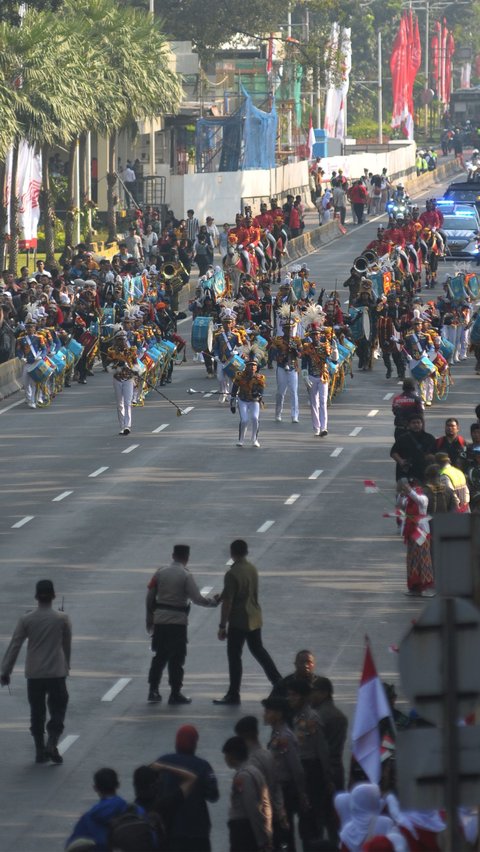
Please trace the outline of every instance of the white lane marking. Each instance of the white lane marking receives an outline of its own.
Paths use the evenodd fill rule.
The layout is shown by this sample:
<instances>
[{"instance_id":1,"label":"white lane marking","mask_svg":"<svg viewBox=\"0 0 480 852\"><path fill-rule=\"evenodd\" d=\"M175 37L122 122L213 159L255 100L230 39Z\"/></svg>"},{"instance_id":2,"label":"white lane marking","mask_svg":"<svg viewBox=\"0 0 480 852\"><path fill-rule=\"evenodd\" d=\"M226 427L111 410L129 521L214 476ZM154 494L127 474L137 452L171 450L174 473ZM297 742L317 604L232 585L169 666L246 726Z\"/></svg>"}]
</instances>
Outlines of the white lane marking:
<instances>
[{"instance_id":1,"label":"white lane marking","mask_svg":"<svg viewBox=\"0 0 480 852\"><path fill-rule=\"evenodd\" d=\"M268 520L257 529L257 532L260 533L266 532L269 529L274 525L275 521L272 520Z\"/></svg>"},{"instance_id":2,"label":"white lane marking","mask_svg":"<svg viewBox=\"0 0 480 852\"><path fill-rule=\"evenodd\" d=\"M183 319L177 321L177 325L185 323L192 319L192 316L188 316Z\"/></svg>"},{"instance_id":3,"label":"white lane marking","mask_svg":"<svg viewBox=\"0 0 480 852\"><path fill-rule=\"evenodd\" d=\"M349 434L350 437L356 437L361 432L363 427L355 427Z\"/></svg>"},{"instance_id":4,"label":"white lane marking","mask_svg":"<svg viewBox=\"0 0 480 852\"><path fill-rule=\"evenodd\" d=\"M285 501L284 505L291 505L296 502L296 501L300 496L300 494L293 494L286 500Z\"/></svg>"},{"instance_id":5,"label":"white lane marking","mask_svg":"<svg viewBox=\"0 0 480 852\"><path fill-rule=\"evenodd\" d=\"M187 414L193 410L194 410L194 406L190 406L184 409L183 408L183 413L186 414Z\"/></svg>"},{"instance_id":6,"label":"white lane marking","mask_svg":"<svg viewBox=\"0 0 480 852\"><path fill-rule=\"evenodd\" d=\"M65 491L63 492L52 499L52 502L59 502L69 496L74 492L72 491Z\"/></svg>"},{"instance_id":7,"label":"white lane marking","mask_svg":"<svg viewBox=\"0 0 480 852\"><path fill-rule=\"evenodd\" d=\"M131 445L122 451L122 454L126 454L130 453L134 450L140 446L138 444L134 444L132 445Z\"/></svg>"},{"instance_id":8,"label":"white lane marking","mask_svg":"<svg viewBox=\"0 0 480 852\"><path fill-rule=\"evenodd\" d=\"M152 431L153 434L158 433L162 431L167 428L169 424L163 424L153 430Z\"/></svg>"},{"instance_id":9,"label":"white lane marking","mask_svg":"<svg viewBox=\"0 0 480 852\"><path fill-rule=\"evenodd\" d=\"M79 735L68 735L59 743L58 748L60 755L63 755L71 745L72 745L79 739Z\"/></svg>"},{"instance_id":10,"label":"white lane marking","mask_svg":"<svg viewBox=\"0 0 480 852\"><path fill-rule=\"evenodd\" d=\"M108 470L108 466L104 466L99 468L90 474L89 473L89 478L93 478L97 477L107 470Z\"/></svg>"},{"instance_id":11,"label":"white lane marking","mask_svg":"<svg viewBox=\"0 0 480 852\"><path fill-rule=\"evenodd\" d=\"M109 702L113 700L127 685L127 684L131 682L132 678L121 678L102 696L101 701L104 702Z\"/></svg>"},{"instance_id":12,"label":"white lane marking","mask_svg":"<svg viewBox=\"0 0 480 852\"><path fill-rule=\"evenodd\" d=\"M368 417L372 417L376 416L379 412L380 411L376 409L372 409L367 415Z\"/></svg>"},{"instance_id":13,"label":"white lane marking","mask_svg":"<svg viewBox=\"0 0 480 852\"><path fill-rule=\"evenodd\" d=\"M206 586L200 589L200 593L204 596L205 596L209 595L213 588L212 586Z\"/></svg>"},{"instance_id":14,"label":"white lane marking","mask_svg":"<svg viewBox=\"0 0 480 852\"><path fill-rule=\"evenodd\" d=\"M394 394L392 393L388 393L382 398L387 401L391 399L392 398Z\"/></svg>"},{"instance_id":15,"label":"white lane marking","mask_svg":"<svg viewBox=\"0 0 480 852\"><path fill-rule=\"evenodd\" d=\"M23 526L29 522L34 519L34 516L25 516L25 517L13 525L12 526L11 528L16 529L23 527Z\"/></svg>"},{"instance_id":16,"label":"white lane marking","mask_svg":"<svg viewBox=\"0 0 480 852\"><path fill-rule=\"evenodd\" d=\"M211 392L209 393L204 394L204 398L206 398L204 399L212 397L213 393Z\"/></svg>"},{"instance_id":17,"label":"white lane marking","mask_svg":"<svg viewBox=\"0 0 480 852\"><path fill-rule=\"evenodd\" d=\"M323 470L315 470L309 477L308 476L309 480L316 480L323 472Z\"/></svg>"},{"instance_id":18,"label":"white lane marking","mask_svg":"<svg viewBox=\"0 0 480 852\"><path fill-rule=\"evenodd\" d=\"M343 447L338 447L334 449L330 455L332 456L330 457L338 457L341 453L343 451Z\"/></svg>"},{"instance_id":19,"label":"white lane marking","mask_svg":"<svg viewBox=\"0 0 480 852\"><path fill-rule=\"evenodd\" d=\"M15 407L24 403L24 399L21 400L11 404L5 408L0 410L0 414L2 414L14 408Z\"/></svg>"}]
</instances>

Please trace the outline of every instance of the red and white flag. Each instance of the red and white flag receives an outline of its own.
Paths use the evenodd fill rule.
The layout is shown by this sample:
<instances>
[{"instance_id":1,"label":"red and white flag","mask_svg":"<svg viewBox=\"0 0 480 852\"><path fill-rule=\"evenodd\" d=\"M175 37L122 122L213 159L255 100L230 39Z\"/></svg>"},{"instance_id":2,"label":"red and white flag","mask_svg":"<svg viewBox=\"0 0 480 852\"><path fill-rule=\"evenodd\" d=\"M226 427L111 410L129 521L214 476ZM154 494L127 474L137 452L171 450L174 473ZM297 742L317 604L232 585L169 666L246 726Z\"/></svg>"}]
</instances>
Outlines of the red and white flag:
<instances>
[{"instance_id":1,"label":"red and white flag","mask_svg":"<svg viewBox=\"0 0 480 852\"><path fill-rule=\"evenodd\" d=\"M363 669L357 699L352 734L352 753L372 783L378 783L381 775L381 758L380 753L381 743L379 727L379 723L382 719L391 716L391 709L384 690L377 673L370 647L367 641Z\"/></svg>"},{"instance_id":2,"label":"red and white flag","mask_svg":"<svg viewBox=\"0 0 480 852\"><path fill-rule=\"evenodd\" d=\"M376 482L372 480L364 480L365 493L378 493L379 489Z\"/></svg>"}]
</instances>

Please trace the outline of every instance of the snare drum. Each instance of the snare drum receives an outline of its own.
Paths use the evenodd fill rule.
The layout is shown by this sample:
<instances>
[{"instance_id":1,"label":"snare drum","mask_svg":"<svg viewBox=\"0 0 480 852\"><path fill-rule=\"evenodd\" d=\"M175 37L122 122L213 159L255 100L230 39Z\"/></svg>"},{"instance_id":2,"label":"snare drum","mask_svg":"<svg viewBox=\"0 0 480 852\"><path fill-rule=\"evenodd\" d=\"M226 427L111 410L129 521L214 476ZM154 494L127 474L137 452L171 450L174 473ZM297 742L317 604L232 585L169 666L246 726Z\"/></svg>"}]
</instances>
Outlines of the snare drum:
<instances>
[{"instance_id":1,"label":"snare drum","mask_svg":"<svg viewBox=\"0 0 480 852\"><path fill-rule=\"evenodd\" d=\"M85 351L87 355L93 350L98 341L98 337L90 331L86 331L80 336L80 341L83 345Z\"/></svg>"},{"instance_id":2,"label":"snare drum","mask_svg":"<svg viewBox=\"0 0 480 852\"><path fill-rule=\"evenodd\" d=\"M433 363L438 371L438 372L442 372L448 368L448 362L441 353L442 352L437 352L436 356L433 360Z\"/></svg>"},{"instance_id":3,"label":"snare drum","mask_svg":"<svg viewBox=\"0 0 480 852\"><path fill-rule=\"evenodd\" d=\"M60 354L64 356L66 364L66 368L68 369L74 365L75 359L74 354L70 350L65 347L61 347L61 348L57 354Z\"/></svg>"},{"instance_id":4,"label":"snare drum","mask_svg":"<svg viewBox=\"0 0 480 852\"><path fill-rule=\"evenodd\" d=\"M441 338L440 351L444 358L448 361L452 359L455 349L455 345L445 338Z\"/></svg>"},{"instance_id":5,"label":"snare drum","mask_svg":"<svg viewBox=\"0 0 480 852\"><path fill-rule=\"evenodd\" d=\"M133 370L135 372L137 376L141 377L142 376L146 373L147 369L146 365L139 359L137 359L135 366Z\"/></svg>"},{"instance_id":6,"label":"snare drum","mask_svg":"<svg viewBox=\"0 0 480 852\"><path fill-rule=\"evenodd\" d=\"M149 371L155 367L155 361L148 352L145 352L142 357L142 361L145 366L145 370Z\"/></svg>"},{"instance_id":7,"label":"snare drum","mask_svg":"<svg viewBox=\"0 0 480 852\"><path fill-rule=\"evenodd\" d=\"M65 370L66 366L66 358L63 352L59 350L59 351L49 356L49 360L54 364L57 374L61 374Z\"/></svg>"},{"instance_id":8,"label":"snare drum","mask_svg":"<svg viewBox=\"0 0 480 852\"><path fill-rule=\"evenodd\" d=\"M265 338L258 334L257 334L253 341L254 345L259 347L262 351L262 355L259 361L259 366L261 367L266 365L268 361L268 356L267 352L268 346L268 342Z\"/></svg>"},{"instance_id":9,"label":"snare drum","mask_svg":"<svg viewBox=\"0 0 480 852\"><path fill-rule=\"evenodd\" d=\"M213 345L213 319L210 317L197 317L192 324L191 339L191 343L192 349L196 352L201 352L206 351L211 352Z\"/></svg>"},{"instance_id":10,"label":"snare drum","mask_svg":"<svg viewBox=\"0 0 480 852\"><path fill-rule=\"evenodd\" d=\"M162 339L158 344L159 348L163 348L167 352L169 357L174 357L176 350L176 344L171 341Z\"/></svg>"},{"instance_id":11,"label":"snare drum","mask_svg":"<svg viewBox=\"0 0 480 852\"><path fill-rule=\"evenodd\" d=\"M435 366L432 362L428 357L424 355L419 361L415 362L414 366L409 367L414 378L419 382L424 380L431 375L435 373Z\"/></svg>"},{"instance_id":12,"label":"snare drum","mask_svg":"<svg viewBox=\"0 0 480 852\"><path fill-rule=\"evenodd\" d=\"M354 343L347 338L345 336L342 345L343 346L347 349L348 349L350 356L351 354L352 357L356 350L356 347Z\"/></svg>"},{"instance_id":13,"label":"snare drum","mask_svg":"<svg viewBox=\"0 0 480 852\"><path fill-rule=\"evenodd\" d=\"M243 358L236 354L234 354L226 363L223 367L223 373L233 380L237 372L242 372L245 368L245 362Z\"/></svg>"},{"instance_id":14,"label":"snare drum","mask_svg":"<svg viewBox=\"0 0 480 852\"><path fill-rule=\"evenodd\" d=\"M27 366L27 371L31 379L38 384L46 382L55 371L55 367L40 358L32 364Z\"/></svg>"},{"instance_id":15,"label":"snare drum","mask_svg":"<svg viewBox=\"0 0 480 852\"><path fill-rule=\"evenodd\" d=\"M73 354L75 360L78 360L82 355L84 347L81 343L72 338L67 345L67 350Z\"/></svg>"}]
</instances>

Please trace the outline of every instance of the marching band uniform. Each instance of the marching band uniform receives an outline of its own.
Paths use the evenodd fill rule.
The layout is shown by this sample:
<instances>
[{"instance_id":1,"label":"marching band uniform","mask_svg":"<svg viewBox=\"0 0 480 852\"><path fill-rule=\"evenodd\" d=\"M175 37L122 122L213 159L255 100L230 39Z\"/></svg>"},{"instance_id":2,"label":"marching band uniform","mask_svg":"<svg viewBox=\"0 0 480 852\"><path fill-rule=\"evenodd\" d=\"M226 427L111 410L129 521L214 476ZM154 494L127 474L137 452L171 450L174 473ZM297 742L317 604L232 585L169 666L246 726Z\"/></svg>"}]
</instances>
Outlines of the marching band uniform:
<instances>
[{"instance_id":1,"label":"marching band uniform","mask_svg":"<svg viewBox=\"0 0 480 852\"><path fill-rule=\"evenodd\" d=\"M405 372L405 366L403 357L397 346L397 341L399 336L392 317L388 314L389 309L387 305L383 305L378 317L377 324L378 341L382 352L382 357L387 371L386 378L390 378L392 371L392 358L396 367L398 379L403 380Z\"/></svg>"},{"instance_id":2,"label":"marching band uniform","mask_svg":"<svg viewBox=\"0 0 480 852\"><path fill-rule=\"evenodd\" d=\"M27 317L25 332L20 335L17 339L17 354L24 362L22 378L25 394L25 400L29 408L36 409L36 404L35 400L36 396L37 385L30 377L28 367L35 363L39 358L44 358L46 354L46 350L44 337L35 332L35 323Z\"/></svg>"},{"instance_id":3,"label":"marching band uniform","mask_svg":"<svg viewBox=\"0 0 480 852\"><path fill-rule=\"evenodd\" d=\"M113 384L117 405L117 410L121 435L129 435L131 428L131 412L134 388L134 380L137 357L137 348L129 346L124 332L120 331L116 335L115 346L108 348L108 358L113 363L115 370L113 378Z\"/></svg>"},{"instance_id":4,"label":"marching band uniform","mask_svg":"<svg viewBox=\"0 0 480 852\"><path fill-rule=\"evenodd\" d=\"M275 420L281 422L284 399L287 389L289 390L291 407L291 417L293 423L298 423L299 419L298 384L298 358L301 352L301 339L291 333L297 328L288 320L283 322L283 336L277 336L273 338L271 351L272 359L277 361L276 377L277 381L276 405Z\"/></svg>"},{"instance_id":5,"label":"marching band uniform","mask_svg":"<svg viewBox=\"0 0 480 852\"><path fill-rule=\"evenodd\" d=\"M308 390L313 429L315 436L326 436L328 432L328 414L327 409L329 378L329 372L327 362L327 357L335 361L339 358L333 339L333 328L321 329L317 326L311 326L310 331L310 339L305 339L302 349L302 375Z\"/></svg>"},{"instance_id":6,"label":"marching band uniform","mask_svg":"<svg viewBox=\"0 0 480 852\"><path fill-rule=\"evenodd\" d=\"M257 373L258 365L256 360L252 359L246 362L245 370L237 373L233 382L230 405L232 413L235 413L235 405L237 398L240 418L238 446L242 448L249 422L251 422L251 441L253 447L260 447L258 439L260 407L266 381L265 377Z\"/></svg>"},{"instance_id":7,"label":"marching band uniform","mask_svg":"<svg viewBox=\"0 0 480 852\"><path fill-rule=\"evenodd\" d=\"M417 363L426 355L430 359L436 355L430 335L421 330L421 320L416 320L417 326L414 318L414 327L405 336L404 345L409 357L409 362L413 361ZM431 406L432 404L434 389L434 381L430 374L419 383L423 390L425 398L425 406Z\"/></svg>"},{"instance_id":8,"label":"marching band uniform","mask_svg":"<svg viewBox=\"0 0 480 852\"><path fill-rule=\"evenodd\" d=\"M234 315L229 311L224 311L221 316L223 328L214 335L213 353L217 360L217 377L219 384L220 397L219 402L225 402L230 394L232 386L231 380L224 371L224 367L232 357L236 350L242 346L242 338L239 331L233 331Z\"/></svg>"}]
</instances>

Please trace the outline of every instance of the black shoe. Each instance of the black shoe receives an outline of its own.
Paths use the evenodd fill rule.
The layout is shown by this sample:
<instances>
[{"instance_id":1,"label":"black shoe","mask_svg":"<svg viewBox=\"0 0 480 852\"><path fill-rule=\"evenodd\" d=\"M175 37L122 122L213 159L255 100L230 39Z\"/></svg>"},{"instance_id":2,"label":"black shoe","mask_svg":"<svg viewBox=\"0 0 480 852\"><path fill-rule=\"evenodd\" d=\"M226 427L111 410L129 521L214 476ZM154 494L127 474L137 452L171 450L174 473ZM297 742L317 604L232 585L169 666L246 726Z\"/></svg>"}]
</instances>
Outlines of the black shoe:
<instances>
[{"instance_id":1,"label":"black shoe","mask_svg":"<svg viewBox=\"0 0 480 852\"><path fill-rule=\"evenodd\" d=\"M131 430L129 428L125 428L123 431L124 436L125 435L129 435Z\"/></svg>"},{"instance_id":2,"label":"black shoe","mask_svg":"<svg viewBox=\"0 0 480 852\"><path fill-rule=\"evenodd\" d=\"M186 696L181 693L171 693L168 700L168 705L184 705L192 703L192 699Z\"/></svg>"},{"instance_id":3,"label":"black shoe","mask_svg":"<svg viewBox=\"0 0 480 852\"><path fill-rule=\"evenodd\" d=\"M58 751L57 745L58 739L49 736L46 747L46 755L47 759L54 763L58 765L63 764L63 758Z\"/></svg>"},{"instance_id":4,"label":"black shoe","mask_svg":"<svg viewBox=\"0 0 480 852\"><path fill-rule=\"evenodd\" d=\"M88 369L87 370L87 375L92 376L94 376L94 372L92 370Z\"/></svg>"},{"instance_id":5,"label":"black shoe","mask_svg":"<svg viewBox=\"0 0 480 852\"><path fill-rule=\"evenodd\" d=\"M328 435L328 431L326 430L322 430L320 434L321 437L324 437Z\"/></svg>"},{"instance_id":6,"label":"black shoe","mask_svg":"<svg viewBox=\"0 0 480 852\"><path fill-rule=\"evenodd\" d=\"M85 384L87 383L86 379L79 379L78 383L81 384Z\"/></svg>"},{"instance_id":7,"label":"black shoe","mask_svg":"<svg viewBox=\"0 0 480 852\"><path fill-rule=\"evenodd\" d=\"M43 734L40 738L40 736L35 738L35 747L36 751L35 762L38 764L42 764L48 762L48 758L46 752L44 738Z\"/></svg>"},{"instance_id":8,"label":"black shoe","mask_svg":"<svg viewBox=\"0 0 480 852\"><path fill-rule=\"evenodd\" d=\"M213 702L214 705L224 705L237 706L241 704L240 696L230 695L228 693L220 699L214 699Z\"/></svg>"},{"instance_id":9,"label":"black shoe","mask_svg":"<svg viewBox=\"0 0 480 852\"><path fill-rule=\"evenodd\" d=\"M389 369L386 374L386 379L390 379L392 374L391 370Z\"/></svg>"},{"instance_id":10,"label":"black shoe","mask_svg":"<svg viewBox=\"0 0 480 852\"><path fill-rule=\"evenodd\" d=\"M65 387L69 388L71 387L71 383L69 382L65 382Z\"/></svg>"},{"instance_id":11,"label":"black shoe","mask_svg":"<svg viewBox=\"0 0 480 852\"><path fill-rule=\"evenodd\" d=\"M151 703L158 703L162 701L162 698L158 691L158 689L154 689L150 688L149 691L147 701Z\"/></svg>"}]
</instances>

